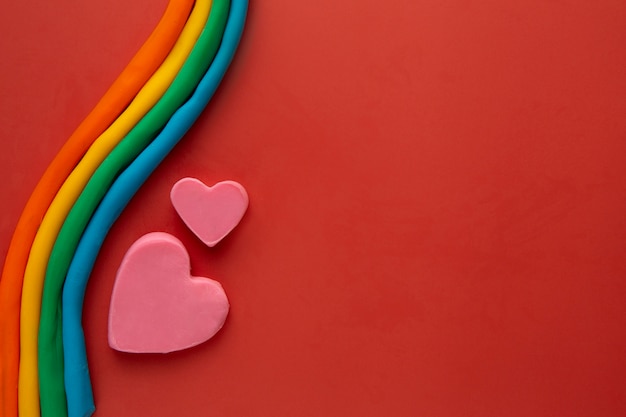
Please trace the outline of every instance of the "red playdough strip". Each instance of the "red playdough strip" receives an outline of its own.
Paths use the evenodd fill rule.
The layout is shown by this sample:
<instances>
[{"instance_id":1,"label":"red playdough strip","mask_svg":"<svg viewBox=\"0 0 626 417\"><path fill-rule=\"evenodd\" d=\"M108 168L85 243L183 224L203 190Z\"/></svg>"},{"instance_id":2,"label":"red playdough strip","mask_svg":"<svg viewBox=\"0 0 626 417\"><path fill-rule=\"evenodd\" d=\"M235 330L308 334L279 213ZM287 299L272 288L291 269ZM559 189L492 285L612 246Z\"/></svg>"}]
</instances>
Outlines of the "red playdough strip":
<instances>
[{"instance_id":1,"label":"red playdough strip","mask_svg":"<svg viewBox=\"0 0 626 417\"><path fill-rule=\"evenodd\" d=\"M13 417L18 415L18 402L19 326L21 295L24 270L32 243L40 223L53 198L69 174L95 139L114 121L163 61L177 39L190 13L195 0L171 0L157 26L141 48L91 112L77 128L48 167L30 197L21 215L9 246L0 282L0 416Z\"/></svg>"}]
</instances>

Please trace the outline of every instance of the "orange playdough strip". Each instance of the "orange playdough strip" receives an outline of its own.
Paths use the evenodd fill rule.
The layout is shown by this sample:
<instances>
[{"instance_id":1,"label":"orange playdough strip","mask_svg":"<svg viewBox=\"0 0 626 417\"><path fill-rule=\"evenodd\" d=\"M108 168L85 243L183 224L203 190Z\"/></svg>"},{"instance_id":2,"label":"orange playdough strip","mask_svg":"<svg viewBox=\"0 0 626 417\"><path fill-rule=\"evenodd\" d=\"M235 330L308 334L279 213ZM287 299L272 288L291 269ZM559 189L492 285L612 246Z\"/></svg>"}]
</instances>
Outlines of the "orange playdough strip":
<instances>
[{"instance_id":1,"label":"orange playdough strip","mask_svg":"<svg viewBox=\"0 0 626 417\"><path fill-rule=\"evenodd\" d=\"M21 215L9 246L0 282L0 415L7 417L14 417L18 415L18 384L20 313L21 294L24 272L31 246L41 221L51 202L67 177L93 142L117 117L126 107L167 56L178 37L190 13L195 0L170 0L168 5L160 21L148 39L98 103L70 137L48 167L30 197Z\"/></svg>"}]
</instances>

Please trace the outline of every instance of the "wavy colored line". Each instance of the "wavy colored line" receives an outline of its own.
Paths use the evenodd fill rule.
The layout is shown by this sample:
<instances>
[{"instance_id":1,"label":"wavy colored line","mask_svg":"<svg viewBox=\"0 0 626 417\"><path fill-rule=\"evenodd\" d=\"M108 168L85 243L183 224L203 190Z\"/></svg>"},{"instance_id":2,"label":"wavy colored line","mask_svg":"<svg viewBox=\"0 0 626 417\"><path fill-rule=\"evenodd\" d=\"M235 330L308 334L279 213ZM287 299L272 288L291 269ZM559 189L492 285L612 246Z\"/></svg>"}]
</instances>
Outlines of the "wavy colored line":
<instances>
[{"instance_id":1,"label":"wavy colored line","mask_svg":"<svg viewBox=\"0 0 626 417\"><path fill-rule=\"evenodd\" d=\"M63 290L63 337L65 364L65 383L68 405L68 413L70 417L89 416L94 409L83 331L81 323L84 295L91 271L102 244L111 227L137 191L198 118L219 85L233 57L242 34L247 12L247 0L233 0L221 45L212 64L200 82L194 94L173 116L160 134L115 181L101 202L86 228L77 248L68 272Z\"/></svg>"},{"instance_id":2,"label":"wavy colored line","mask_svg":"<svg viewBox=\"0 0 626 417\"><path fill-rule=\"evenodd\" d=\"M172 84L162 97L115 148L96 170L69 213L59 233L48 262L41 305L41 318L39 326L39 369L40 397L42 417L67 415L63 370L62 321L62 289L68 268L81 235L96 207L116 177L156 136L172 115L192 93L213 59L221 41L230 4L230 0L215 0L213 4L207 25L200 36L194 48Z\"/></svg>"},{"instance_id":3,"label":"wavy colored line","mask_svg":"<svg viewBox=\"0 0 626 417\"><path fill-rule=\"evenodd\" d=\"M20 338L20 307L24 272L31 245L44 214L63 182L97 136L107 128L116 117L120 114L161 63L178 37L186 21L194 1L190 0L171 0L154 30L133 58L90 113L76 129L50 164L34 189L18 221L7 252L0 282L0 415L7 417L18 416L18 391Z\"/></svg>"},{"instance_id":4,"label":"wavy colored line","mask_svg":"<svg viewBox=\"0 0 626 417\"><path fill-rule=\"evenodd\" d=\"M38 347L38 329L40 321L40 310L46 267L55 239L68 212L90 176L110 151L124 136L155 104L170 85L191 51L207 20L210 8L210 0L196 3L188 20L167 57L124 111L94 142L80 162L67 178L52 202L42 221L31 248L23 279L20 331L21 344L20 365L18 388L18 404L20 417L39 416Z\"/></svg>"}]
</instances>

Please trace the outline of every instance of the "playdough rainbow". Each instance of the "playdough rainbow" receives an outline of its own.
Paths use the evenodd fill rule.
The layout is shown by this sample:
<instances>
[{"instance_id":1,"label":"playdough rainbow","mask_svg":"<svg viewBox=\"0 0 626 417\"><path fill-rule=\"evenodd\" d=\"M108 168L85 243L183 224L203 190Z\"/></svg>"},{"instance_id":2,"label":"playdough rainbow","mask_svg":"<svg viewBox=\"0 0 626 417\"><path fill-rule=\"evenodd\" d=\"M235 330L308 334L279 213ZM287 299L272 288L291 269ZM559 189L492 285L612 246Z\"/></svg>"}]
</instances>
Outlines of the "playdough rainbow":
<instances>
[{"instance_id":1,"label":"playdough rainbow","mask_svg":"<svg viewBox=\"0 0 626 417\"><path fill-rule=\"evenodd\" d=\"M84 293L91 269L108 230L137 190L192 125L212 96L232 59L243 29L248 0L198 0L189 15L193 0L172 0L155 31L104 97L68 141L47 170L29 200L19 221L8 252L0 285L0 407L3 416L89 416L94 409L81 324Z\"/></svg>"}]
</instances>

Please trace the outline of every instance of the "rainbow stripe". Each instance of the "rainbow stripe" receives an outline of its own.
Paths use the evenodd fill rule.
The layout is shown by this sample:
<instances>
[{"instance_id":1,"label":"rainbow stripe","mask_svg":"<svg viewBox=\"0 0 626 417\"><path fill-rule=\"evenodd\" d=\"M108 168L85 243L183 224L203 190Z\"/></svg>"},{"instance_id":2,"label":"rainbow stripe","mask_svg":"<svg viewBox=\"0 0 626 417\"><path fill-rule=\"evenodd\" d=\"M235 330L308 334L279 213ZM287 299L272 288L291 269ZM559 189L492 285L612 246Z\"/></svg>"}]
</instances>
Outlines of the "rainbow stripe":
<instances>
[{"instance_id":1,"label":"rainbow stripe","mask_svg":"<svg viewBox=\"0 0 626 417\"><path fill-rule=\"evenodd\" d=\"M159 25L135 58L139 56L167 27L170 38L161 42L160 55L152 50L143 54L143 61L161 65L137 65L139 59L134 59L122 75L128 72L145 83L132 90L133 101L126 107L128 96L112 117L106 119L94 111L88 117L100 123L91 135L84 135L77 157L69 158L74 164L62 163L69 159L57 156L42 179L41 184L49 171L65 173L63 182L49 186L57 195L47 198L36 194L45 194L38 185L22 215L11 244L0 284L1 313L0 324L0 371L2 416L23 416L89 416L94 410L81 323L84 293L92 267L107 232L137 190L196 120L214 93L232 59L242 33L247 9L247 0L209 0L196 2L189 16L190 1L171 1ZM38 223L32 207L41 206L41 200L50 202ZM174 46L168 51L172 38L171 33L178 33ZM92 139L85 154L85 136ZM23 332L16 333L16 316ZM21 355L16 355L15 345L21 349ZM15 308L21 293L20 308ZM19 254L28 248L26 257ZM136 76L142 71L149 76Z\"/></svg>"}]
</instances>

